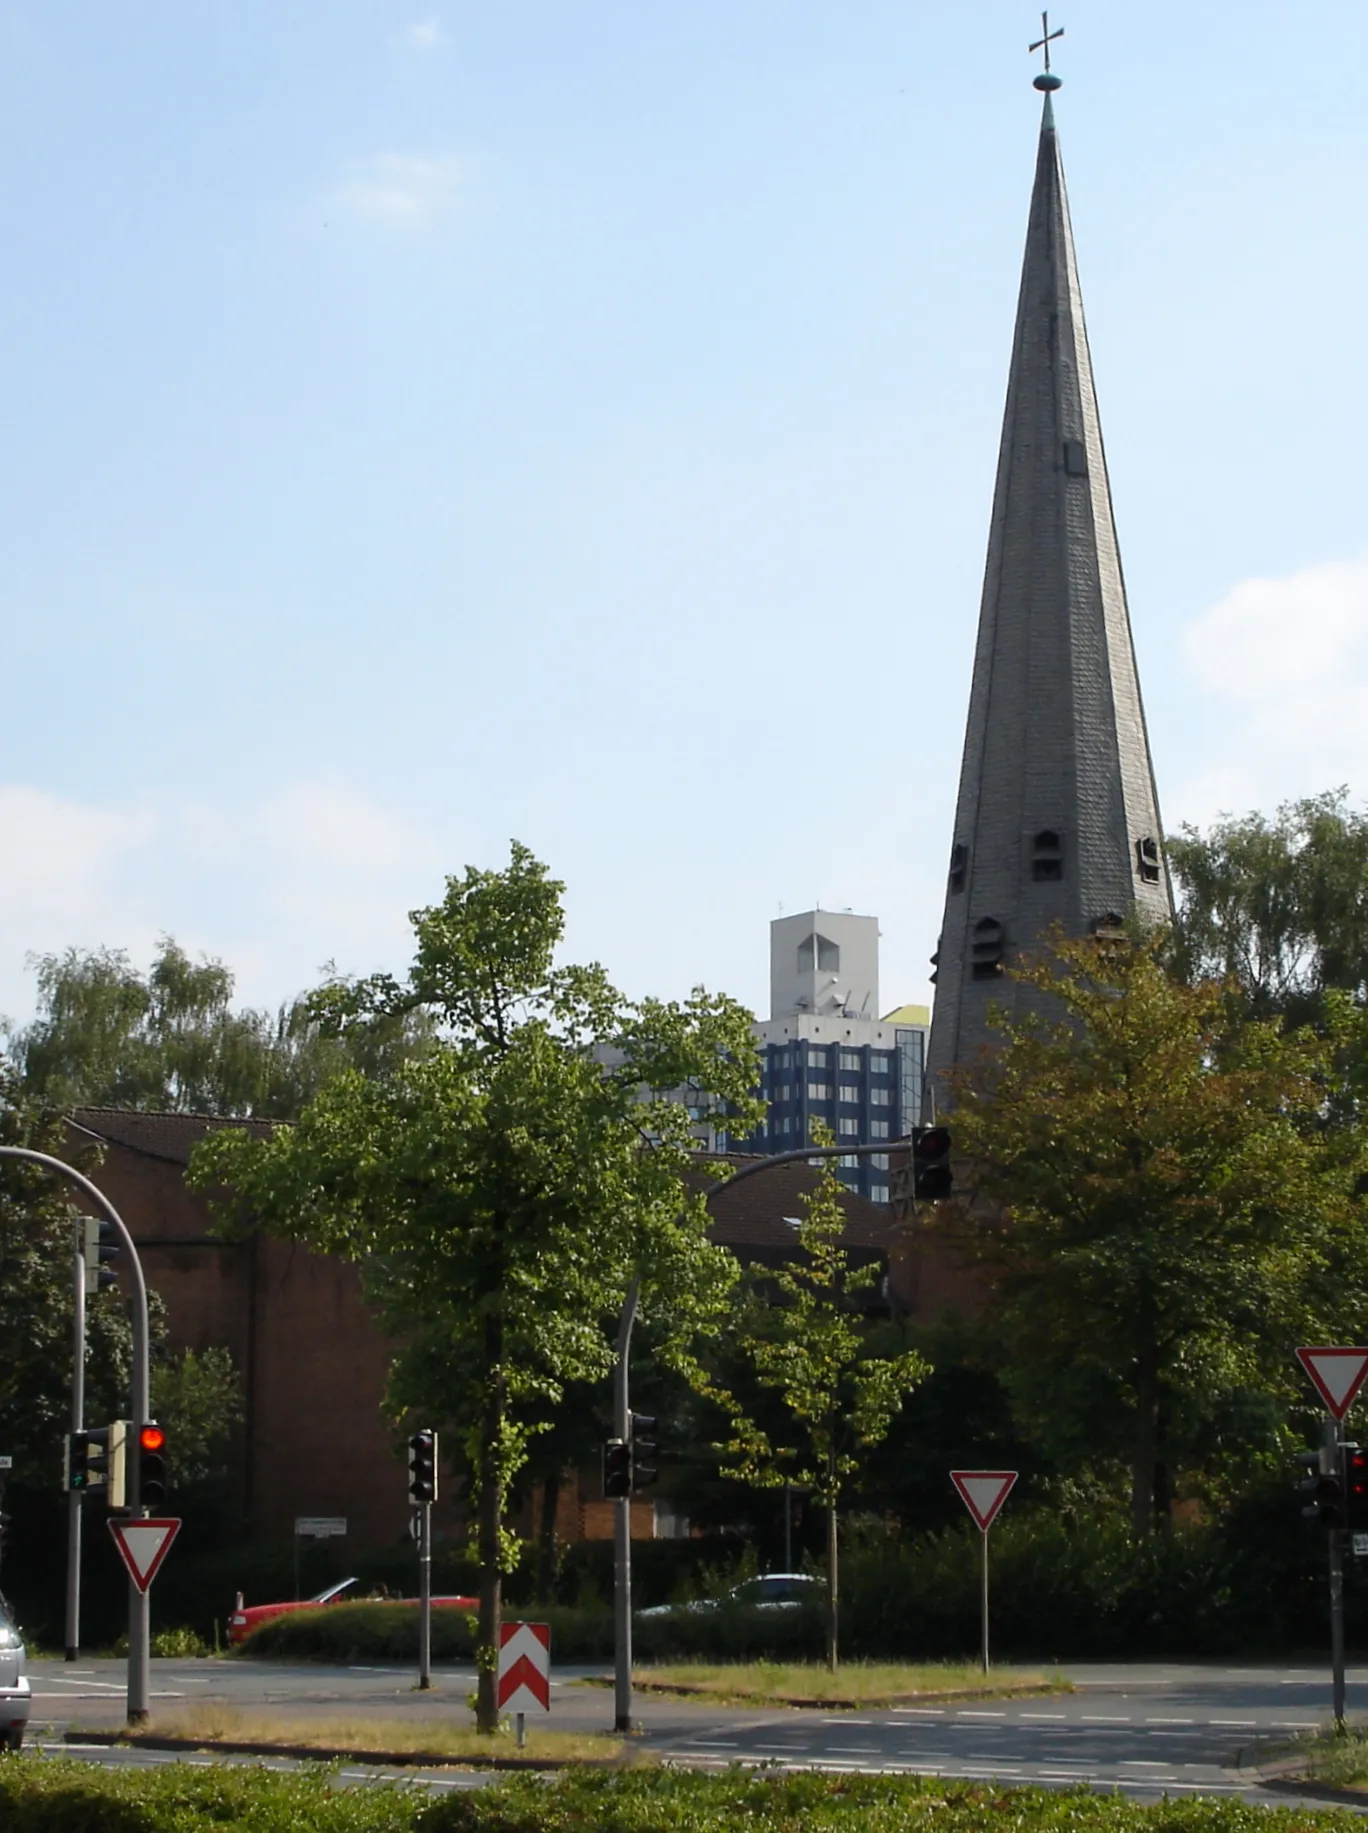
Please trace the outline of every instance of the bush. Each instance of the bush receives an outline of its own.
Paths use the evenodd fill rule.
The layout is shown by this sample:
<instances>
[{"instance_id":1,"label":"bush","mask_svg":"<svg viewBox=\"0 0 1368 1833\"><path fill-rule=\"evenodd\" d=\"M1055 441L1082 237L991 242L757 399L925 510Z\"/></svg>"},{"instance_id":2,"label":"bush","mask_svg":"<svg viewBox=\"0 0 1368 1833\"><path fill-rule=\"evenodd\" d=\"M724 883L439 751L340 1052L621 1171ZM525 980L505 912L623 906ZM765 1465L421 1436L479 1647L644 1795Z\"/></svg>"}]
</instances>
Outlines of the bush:
<instances>
[{"instance_id":1,"label":"bush","mask_svg":"<svg viewBox=\"0 0 1368 1833\"><path fill-rule=\"evenodd\" d=\"M359 1602L288 1614L267 1621L241 1646L244 1654L288 1661L316 1661L342 1665L375 1661L412 1662L418 1658L418 1606L410 1603ZM551 1623L553 1658L565 1661L598 1660L612 1654L613 1638L611 1613L600 1608L581 1610L557 1606L548 1609L528 1608L527 1618ZM432 1611L431 1651L434 1662L467 1662L473 1661L475 1617L461 1610L443 1606ZM504 1616L515 1618L521 1613L507 1609Z\"/></svg>"}]
</instances>

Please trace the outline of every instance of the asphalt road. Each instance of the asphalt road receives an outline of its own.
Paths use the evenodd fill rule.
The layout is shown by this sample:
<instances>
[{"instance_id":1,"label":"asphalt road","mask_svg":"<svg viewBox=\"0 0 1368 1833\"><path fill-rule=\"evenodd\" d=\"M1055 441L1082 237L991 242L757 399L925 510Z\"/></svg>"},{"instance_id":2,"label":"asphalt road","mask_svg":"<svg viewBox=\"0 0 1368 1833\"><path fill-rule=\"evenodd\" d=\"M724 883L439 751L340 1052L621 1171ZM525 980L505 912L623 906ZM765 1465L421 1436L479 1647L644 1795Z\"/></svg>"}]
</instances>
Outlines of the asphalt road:
<instances>
[{"instance_id":1,"label":"asphalt road","mask_svg":"<svg viewBox=\"0 0 1368 1833\"><path fill-rule=\"evenodd\" d=\"M672 1760L710 1767L736 1762L969 1777L1013 1783L1086 1784L1142 1797L1198 1793L1287 1802L1261 1787L1251 1769L1279 1744L1329 1721L1329 1682L1324 1670L1234 1665L1108 1664L1069 1667L1074 1693L892 1710L761 1712L638 1696L636 1711L645 1745ZM465 1698L475 1682L473 1670L439 1670L433 1691L417 1692L413 1672L377 1667L285 1667L264 1662L153 1662L153 1713L170 1716L196 1702L210 1701L293 1719L336 1717L470 1720ZM72 1726L113 1727L123 1722L123 1664L93 1661L32 1663L36 1742ZM612 1693L574 1682L598 1669L566 1669L553 1684L552 1726L568 1730L606 1730L612 1725ZM1368 1667L1349 1672L1349 1712L1368 1713ZM469 1787L476 1779L447 1772L444 1784ZM355 1780L377 1772L357 1767Z\"/></svg>"}]
</instances>

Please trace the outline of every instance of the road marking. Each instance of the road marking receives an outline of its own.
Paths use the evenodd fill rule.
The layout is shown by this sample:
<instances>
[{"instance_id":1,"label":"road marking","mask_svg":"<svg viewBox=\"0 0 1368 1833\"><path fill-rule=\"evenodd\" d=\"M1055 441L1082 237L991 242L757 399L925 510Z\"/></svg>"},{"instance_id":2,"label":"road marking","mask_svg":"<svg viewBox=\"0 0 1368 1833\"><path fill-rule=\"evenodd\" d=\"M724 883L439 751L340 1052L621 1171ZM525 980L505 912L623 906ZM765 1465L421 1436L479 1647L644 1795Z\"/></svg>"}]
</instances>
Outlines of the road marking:
<instances>
[{"instance_id":1,"label":"road marking","mask_svg":"<svg viewBox=\"0 0 1368 1833\"><path fill-rule=\"evenodd\" d=\"M957 1717L972 1719L1002 1719L1006 1716L1004 1711L988 1711L963 1709L958 1712Z\"/></svg>"},{"instance_id":2,"label":"road marking","mask_svg":"<svg viewBox=\"0 0 1368 1833\"><path fill-rule=\"evenodd\" d=\"M1022 1720L1067 1722L1067 1714L1060 1713L1022 1712L1018 1715Z\"/></svg>"},{"instance_id":3,"label":"road marking","mask_svg":"<svg viewBox=\"0 0 1368 1833\"><path fill-rule=\"evenodd\" d=\"M1122 1759L1118 1764L1118 1768L1139 1767L1161 1770L1169 1768L1164 1762L1153 1760Z\"/></svg>"},{"instance_id":4,"label":"road marking","mask_svg":"<svg viewBox=\"0 0 1368 1833\"><path fill-rule=\"evenodd\" d=\"M1191 1717L1180 1718L1162 1717L1147 1717L1144 1722L1148 1725L1175 1725L1188 1726L1194 1723Z\"/></svg>"},{"instance_id":5,"label":"road marking","mask_svg":"<svg viewBox=\"0 0 1368 1833\"><path fill-rule=\"evenodd\" d=\"M856 1718L845 1715L838 1717L827 1717L822 1722L828 1725L859 1726L871 1726L876 1722L870 1719Z\"/></svg>"},{"instance_id":6,"label":"road marking","mask_svg":"<svg viewBox=\"0 0 1368 1833\"><path fill-rule=\"evenodd\" d=\"M1097 1715L1082 1715L1081 1723L1104 1724L1128 1724L1132 1722L1131 1716Z\"/></svg>"},{"instance_id":7,"label":"road marking","mask_svg":"<svg viewBox=\"0 0 1368 1833\"><path fill-rule=\"evenodd\" d=\"M1271 1728L1277 1729L1309 1729L1314 1730L1319 1728L1318 1721L1272 1721Z\"/></svg>"},{"instance_id":8,"label":"road marking","mask_svg":"<svg viewBox=\"0 0 1368 1833\"><path fill-rule=\"evenodd\" d=\"M871 1755L880 1755L878 1746L845 1747L841 1746L827 1746L832 1754Z\"/></svg>"},{"instance_id":9,"label":"road marking","mask_svg":"<svg viewBox=\"0 0 1368 1833\"><path fill-rule=\"evenodd\" d=\"M1257 1724L1256 1720L1243 1719L1239 1720L1223 1719L1211 1719L1208 1724L1216 1727L1229 1728L1255 1728Z\"/></svg>"}]
</instances>

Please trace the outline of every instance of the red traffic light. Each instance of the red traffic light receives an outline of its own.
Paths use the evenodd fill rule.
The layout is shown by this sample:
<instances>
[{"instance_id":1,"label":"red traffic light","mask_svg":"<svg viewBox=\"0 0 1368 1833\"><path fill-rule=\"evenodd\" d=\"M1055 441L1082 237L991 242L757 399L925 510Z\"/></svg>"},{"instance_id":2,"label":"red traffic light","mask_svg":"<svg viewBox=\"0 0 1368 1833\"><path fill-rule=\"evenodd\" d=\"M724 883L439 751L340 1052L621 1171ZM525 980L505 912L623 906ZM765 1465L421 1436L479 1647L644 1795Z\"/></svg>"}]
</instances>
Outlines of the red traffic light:
<instances>
[{"instance_id":1,"label":"red traffic light","mask_svg":"<svg viewBox=\"0 0 1368 1833\"><path fill-rule=\"evenodd\" d=\"M139 1446L142 1451L151 1452L160 1452L165 1447L165 1431L157 1424L146 1424L139 1431Z\"/></svg>"}]
</instances>

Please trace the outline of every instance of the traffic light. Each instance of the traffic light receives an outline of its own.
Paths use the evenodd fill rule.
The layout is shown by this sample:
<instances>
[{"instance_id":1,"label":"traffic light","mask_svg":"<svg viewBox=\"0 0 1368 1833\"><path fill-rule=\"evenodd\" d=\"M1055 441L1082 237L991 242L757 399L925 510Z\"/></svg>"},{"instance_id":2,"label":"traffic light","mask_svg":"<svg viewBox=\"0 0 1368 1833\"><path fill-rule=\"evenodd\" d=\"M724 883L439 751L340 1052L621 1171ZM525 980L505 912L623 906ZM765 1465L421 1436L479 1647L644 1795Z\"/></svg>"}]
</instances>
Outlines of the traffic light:
<instances>
[{"instance_id":1,"label":"traffic light","mask_svg":"<svg viewBox=\"0 0 1368 1833\"><path fill-rule=\"evenodd\" d=\"M417 1432L410 1438L408 1446L408 1497L411 1504L420 1505L433 1502L437 1499L438 1489L437 1461L438 1457L438 1435L434 1430L424 1429Z\"/></svg>"},{"instance_id":2,"label":"traffic light","mask_svg":"<svg viewBox=\"0 0 1368 1833\"><path fill-rule=\"evenodd\" d=\"M1297 1482L1295 1491L1305 1499L1301 1513L1305 1519L1319 1521L1328 1527L1343 1529L1346 1525L1345 1492L1342 1469L1332 1474L1322 1471L1320 1453L1306 1452L1298 1456L1296 1461L1306 1473Z\"/></svg>"},{"instance_id":3,"label":"traffic light","mask_svg":"<svg viewBox=\"0 0 1368 1833\"><path fill-rule=\"evenodd\" d=\"M100 1492L110 1509L123 1509L126 1499L128 1422L118 1421L107 1427L84 1430L67 1434L64 1450L64 1488L75 1493Z\"/></svg>"},{"instance_id":4,"label":"traffic light","mask_svg":"<svg viewBox=\"0 0 1368 1833\"><path fill-rule=\"evenodd\" d=\"M622 1499L630 1496L632 1489L632 1447L627 1441L614 1438L606 1442L603 1455L603 1494L606 1499Z\"/></svg>"},{"instance_id":5,"label":"traffic light","mask_svg":"<svg viewBox=\"0 0 1368 1833\"><path fill-rule=\"evenodd\" d=\"M155 1422L149 1421L139 1425L135 1446L137 1481L136 1491L129 1499L133 1507L156 1508L165 1503L167 1485L165 1461L166 1436L163 1428Z\"/></svg>"},{"instance_id":6,"label":"traffic light","mask_svg":"<svg viewBox=\"0 0 1368 1833\"><path fill-rule=\"evenodd\" d=\"M643 1489L658 1480L659 1472L649 1461L657 1455L658 1443L651 1435L656 1431L657 1421L654 1417L640 1415L633 1413L630 1420L629 1465L630 1489L634 1492Z\"/></svg>"},{"instance_id":7,"label":"traffic light","mask_svg":"<svg viewBox=\"0 0 1368 1833\"><path fill-rule=\"evenodd\" d=\"M1359 1534L1368 1533L1368 1451L1355 1444L1342 1445L1346 1525L1350 1532Z\"/></svg>"},{"instance_id":8,"label":"traffic light","mask_svg":"<svg viewBox=\"0 0 1368 1833\"><path fill-rule=\"evenodd\" d=\"M118 1283L117 1277L107 1264L119 1254L120 1246L112 1226L106 1221L91 1217L84 1217L82 1233L82 1255L85 1271L84 1278L87 1297Z\"/></svg>"},{"instance_id":9,"label":"traffic light","mask_svg":"<svg viewBox=\"0 0 1368 1833\"><path fill-rule=\"evenodd\" d=\"M950 1162L952 1139L949 1128L933 1126L913 1128L913 1185L915 1197L926 1202L947 1199L953 1192L953 1174Z\"/></svg>"}]
</instances>

